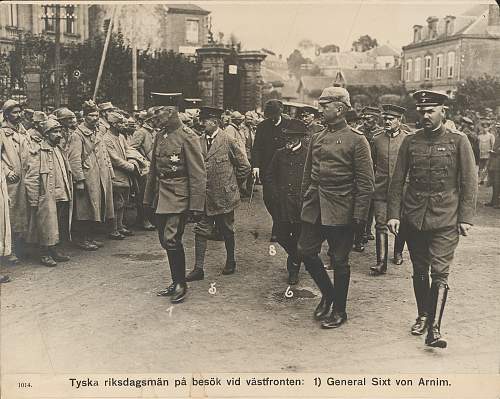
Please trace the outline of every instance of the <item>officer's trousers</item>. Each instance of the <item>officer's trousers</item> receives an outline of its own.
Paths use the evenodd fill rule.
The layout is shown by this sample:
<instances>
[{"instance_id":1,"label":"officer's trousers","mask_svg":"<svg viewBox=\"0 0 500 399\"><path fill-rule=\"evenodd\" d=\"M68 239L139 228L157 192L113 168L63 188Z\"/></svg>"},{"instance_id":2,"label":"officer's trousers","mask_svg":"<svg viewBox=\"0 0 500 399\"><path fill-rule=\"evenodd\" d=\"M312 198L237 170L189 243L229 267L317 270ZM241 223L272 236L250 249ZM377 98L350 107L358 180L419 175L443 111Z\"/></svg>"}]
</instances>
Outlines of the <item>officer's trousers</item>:
<instances>
[{"instance_id":1,"label":"officer's trousers","mask_svg":"<svg viewBox=\"0 0 500 399\"><path fill-rule=\"evenodd\" d=\"M297 251L297 246L300 234L301 228L301 223L295 223L283 221L279 221L277 225L276 231L277 241L283 248L286 251L292 262L296 264L299 263L299 259Z\"/></svg>"},{"instance_id":2,"label":"officer's trousers","mask_svg":"<svg viewBox=\"0 0 500 399\"><path fill-rule=\"evenodd\" d=\"M277 227L275 222L277 213L277 205L274 199L273 194L273 190L272 186L268 183L262 183L263 189L263 200L266 208L268 212L271 216L273 220L272 235L275 235Z\"/></svg>"},{"instance_id":3,"label":"officer's trousers","mask_svg":"<svg viewBox=\"0 0 500 399\"><path fill-rule=\"evenodd\" d=\"M430 268L430 273L433 283L447 284L451 264L454 257L454 253L459 241L459 233L456 225L437 229L424 231L418 230L411 226L405 225L405 234L410 256L413 266L414 276L428 276Z\"/></svg>"},{"instance_id":4,"label":"officer's trousers","mask_svg":"<svg viewBox=\"0 0 500 399\"><path fill-rule=\"evenodd\" d=\"M165 250L179 250L183 249L182 239L183 237L187 216L187 215L183 213L179 214L156 214L156 220L160 244Z\"/></svg>"},{"instance_id":5,"label":"officer's trousers","mask_svg":"<svg viewBox=\"0 0 500 399\"><path fill-rule=\"evenodd\" d=\"M308 262L308 259L315 258L319 258L319 254L321 250L322 243L327 240L330 250L333 268L336 274L347 274L350 272L349 257L354 241L354 230L351 225L330 226L326 226L319 224L313 224L302 222L300 237L298 243L298 255L303 258L304 263L308 268L308 264L319 264L312 262Z\"/></svg>"}]
</instances>

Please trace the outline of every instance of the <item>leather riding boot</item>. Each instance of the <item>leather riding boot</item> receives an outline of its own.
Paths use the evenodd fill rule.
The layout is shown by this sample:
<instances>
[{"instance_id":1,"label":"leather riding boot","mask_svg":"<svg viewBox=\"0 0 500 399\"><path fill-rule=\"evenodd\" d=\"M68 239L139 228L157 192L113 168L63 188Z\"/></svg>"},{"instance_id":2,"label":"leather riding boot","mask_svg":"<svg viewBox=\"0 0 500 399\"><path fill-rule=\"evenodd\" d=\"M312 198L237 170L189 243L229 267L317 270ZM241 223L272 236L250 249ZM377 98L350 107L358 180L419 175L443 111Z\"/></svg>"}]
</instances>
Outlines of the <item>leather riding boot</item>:
<instances>
[{"instance_id":1,"label":"leather riding boot","mask_svg":"<svg viewBox=\"0 0 500 399\"><path fill-rule=\"evenodd\" d=\"M401 265L403 262L403 258L402 254L406 240L401 236L403 235L399 234L395 236L394 247L394 252L393 263L397 265Z\"/></svg>"},{"instance_id":2,"label":"leather riding boot","mask_svg":"<svg viewBox=\"0 0 500 399\"><path fill-rule=\"evenodd\" d=\"M204 278L204 271L203 271L205 255L207 247L207 242L206 238L196 234L195 237L195 263L194 268L186 277L187 282L203 280Z\"/></svg>"},{"instance_id":3,"label":"leather riding boot","mask_svg":"<svg viewBox=\"0 0 500 399\"><path fill-rule=\"evenodd\" d=\"M300 261L297 260L297 258L289 255L287 259L287 268L289 276L288 280L288 284L291 285L295 285L299 282L299 277Z\"/></svg>"},{"instance_id":4,"label":"leather riding boot","mask_svg":"<svg viewBox=\"0 0 500 399\"><path fill-rule=\"evenodd\" d=\"M322 294L322 298L314 313L314 318L318 320L326 316L329 312L333 302L334 290L333 284L328 275L320 258L317 256L308 256L303 259L306 269Z\"/></svg>"},{"instance_id":5,"label":"leather riding boot","mask_svg":"<svg viewBox=\"0 0 500 399\"><path fill-rule=\"evenodd\" d=\"M171 272L172 278L175 285L171 297L171 303L178 303L183 301L187 293L187 289L185 273L185 257L184 248L173 250L167 250L167 254L169 261Z\"/></svg>"},{"instance_id":6,"label":"leather riding boot","mask_svg":"<svg viewBox=\"0 0 500 399\"><path fill-rule=\"evenodd\" d=\"M427 333L425 341L427 346L439 348L447 348L447 341L441 336L440 328L448 293L449 288L446 284L438 283L432 283L430 290L430 302Z\"/></svg>"},{"instance_id":7,"label":"leather riding boot","mask_svg":"<svg viewBox=\"0 0 500 399\"><path fill-rule=\"evenodd\" d=\"M415 323L411 326L411 335L423 335L426 330L427 326L428 312L428 305L430 289L429 279L429 275L413 275L413 285L417 306L418 312L418 316Z\"/></svg>"},{"instance_id":8,"label":"leather riding boot","mask_svg":"<svg viewBox=\"0 0 500 399\"><path fill-rule=\"evenodd\" d=\"M384 233L377 231L376 236L376 244L377 264L370 267L371 273L373 275L380 275L385 274L387 270L388 250L388 235Z\"/></svg>"},{"instance_id":9,"label":"leather riding boot","mask_svg":"<svg viewBox=\"0 0 500 399\"><path fill-rule=\"evenodd\" d=\"M185 298L187 293L187 285L184 281L184 283L179 283L175 284L174 290L172 294L170 299L171 303L178 303L182 302Z\"/></svg>"},{"instance_id":10,"label":"leather riding boot","mask_svg":"<svg viewBox=\"0 0 500 399\"><path fill-rule=\"evenodd\" d=\"M364 248L362 234L358 232L356 232L354 238L354 243L353 250L357 252L362 252L366 249Z\"/></svg>"},{"instance_id":11,"label":"leather riding boot","mask_svg":"<svg viewBox=\"0 0 500 399\"><path fill-rule=\"evenodd\" d=\"M321 327L325 329L330 329L339 327L347 321L346 306L349 286L350 280L350 270L345 273L334 273L334 304L330 316L322 322Z\"/></svg>"},{"instance_id":12,"label":"leather riding boot","mask_svg":"<svg viewBox=\"0 0 500 399\"><path fill-rule=\"evenodd\" d=\"M235 240L234 235L224 237L224 241L226 250L226 262L225 266L222 271L222 275L229 275L234 273L236 268L235 255Z\"/></svg>"}]
</instances>

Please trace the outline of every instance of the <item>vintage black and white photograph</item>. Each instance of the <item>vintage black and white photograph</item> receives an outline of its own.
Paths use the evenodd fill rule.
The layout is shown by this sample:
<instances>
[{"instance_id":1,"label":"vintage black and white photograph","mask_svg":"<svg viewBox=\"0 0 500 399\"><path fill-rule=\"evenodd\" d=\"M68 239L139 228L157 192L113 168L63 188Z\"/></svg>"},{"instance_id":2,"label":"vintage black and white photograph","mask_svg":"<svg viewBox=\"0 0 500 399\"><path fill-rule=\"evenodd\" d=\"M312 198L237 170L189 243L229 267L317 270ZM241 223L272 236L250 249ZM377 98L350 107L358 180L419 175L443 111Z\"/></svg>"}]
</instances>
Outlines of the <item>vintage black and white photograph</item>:
<instances>
[{"instance_id":1,"label":"vintage black and white photograph","mask_svg":"<svg viewBox=\"0 0 500 399\"><path fill-rule=\"evenodd\" d=\"M444 375L497 375L500 369L500 247L500 7L495 1L212 1L183 2L0 2L0 205L1 377L17 375L133 375L138 374L273 373L285 379L305 374L329 373L338 386L362 385L362 379L397 374L434 375L428 385L447 386ZM34 381L20 379L2 398L39 397ZM83 398L86 381L67 382Z\"/></svg>"}]
</instances>

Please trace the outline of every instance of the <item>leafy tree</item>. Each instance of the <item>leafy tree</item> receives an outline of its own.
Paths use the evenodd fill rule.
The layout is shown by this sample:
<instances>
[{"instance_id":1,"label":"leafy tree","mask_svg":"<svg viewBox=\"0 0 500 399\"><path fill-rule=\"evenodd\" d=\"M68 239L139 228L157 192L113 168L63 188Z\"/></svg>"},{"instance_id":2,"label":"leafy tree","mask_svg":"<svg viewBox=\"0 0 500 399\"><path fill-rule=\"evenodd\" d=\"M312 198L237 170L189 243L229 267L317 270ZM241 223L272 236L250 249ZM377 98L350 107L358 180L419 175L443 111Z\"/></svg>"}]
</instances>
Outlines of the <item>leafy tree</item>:
<instances>
[{"instance_id":1,"label":"leafy tree","mask_svg":"<svg viewBox=\"0 0 500 399\"><path fill-rule=\"evenodd\" d=\"M493 109L500 104L500 78L486 74L478 78L469 78L459 84L456 94L453 106L455 111L459 111L463 113L468 110L483 112L485 108L491 108Z\"/></svg>"},{"instance_id":2,"label":"leafy tree","mask_svg":"<svg viewBox=\"0 0 500 399\"><path fill-rule=\"evenodd\" d=\"M357 40L352 43L352 47L354 51L363 52L367 51L373 48L378 46L377 40L373 38L372 38L368 35L362 35L364 36L360 36Z\"/></svg>"}]
</instances>

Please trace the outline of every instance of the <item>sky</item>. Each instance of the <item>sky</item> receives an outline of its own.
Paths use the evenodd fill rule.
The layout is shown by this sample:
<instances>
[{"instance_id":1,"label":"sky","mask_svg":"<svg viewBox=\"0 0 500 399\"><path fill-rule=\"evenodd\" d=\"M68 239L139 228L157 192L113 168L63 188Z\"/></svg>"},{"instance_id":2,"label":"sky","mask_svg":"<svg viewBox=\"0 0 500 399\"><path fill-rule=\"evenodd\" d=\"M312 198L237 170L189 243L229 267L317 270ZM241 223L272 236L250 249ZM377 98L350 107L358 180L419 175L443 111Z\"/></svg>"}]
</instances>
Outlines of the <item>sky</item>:
<instances>
[{"instance_id":1,"label":"sky","mask_svg":"<svg viewBox=\"0 0 500 399\"><path fill-rule=\"evenodd\" d=\"M475 4L489 2L471 0L467 1L439 2L428 0L395 2L388 0L384 3L367 0L357 2L336 0L313 2L283 1L265 2L245 1L233 2L207 1L195 3L207 10L211 11L213 28L216 37L216 32L223 31L227 39L233 32L241 42L244 50L269 49L286 57L296 48L299 41L303 39L309 39L320 45L335 44L341 47L341 51L349 50L353 41L367 33L381 44L389 42L398 49L412 41L412 26L416 24L426 25L426 17L433 16L459 15Z\"/></svg>"}]
</instances>

